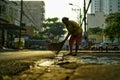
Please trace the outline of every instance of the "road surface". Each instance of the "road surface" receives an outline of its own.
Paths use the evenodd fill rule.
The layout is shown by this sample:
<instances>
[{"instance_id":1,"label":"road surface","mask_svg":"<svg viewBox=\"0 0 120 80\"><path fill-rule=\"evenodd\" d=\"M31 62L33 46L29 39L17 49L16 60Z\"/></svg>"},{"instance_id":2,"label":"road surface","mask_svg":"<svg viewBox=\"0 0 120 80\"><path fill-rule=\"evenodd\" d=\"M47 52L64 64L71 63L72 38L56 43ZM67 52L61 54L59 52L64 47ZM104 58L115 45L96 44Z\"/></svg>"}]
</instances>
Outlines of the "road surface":
<instances>
[{"instance_id":1,"label":"road surface","mask_svg":"<svg viewBox=\"0 0 120 80\"><path fill-rule=\"evenodd\" d=\"M32 50L22 50L18 51L6 51L8 52L4 51L0 52L0 60L4 60L13 59L19 59L33 57L38 57L36 56L45 57L53 57L54 56L54 52L48 51Z\"/></svg>"},{"instance_id":2,"label":"road surface","mask_svg":"<svg viewBox=\"0 0 120 80\"><path fill-rule=\"evenodd\" d=\"M54 52L50 51L43 50L45 51L39 50L29 50L26 49L22 50L13 50L1 51L0 54L0 60L16 59L20 59L32 57L38 57L36 56L41 57L54 57L55 56ZM107 52L105 51L101 52L97 51L85 50L81 50L83 51L78 52L78 56L87 55L94 55L101 56L99 55L108 56L120 56L120 52L118 51L111 51ZM62 52L64 54L68 53L68 51L61 51L60 54Z\"/></svg>"}]
</instances>

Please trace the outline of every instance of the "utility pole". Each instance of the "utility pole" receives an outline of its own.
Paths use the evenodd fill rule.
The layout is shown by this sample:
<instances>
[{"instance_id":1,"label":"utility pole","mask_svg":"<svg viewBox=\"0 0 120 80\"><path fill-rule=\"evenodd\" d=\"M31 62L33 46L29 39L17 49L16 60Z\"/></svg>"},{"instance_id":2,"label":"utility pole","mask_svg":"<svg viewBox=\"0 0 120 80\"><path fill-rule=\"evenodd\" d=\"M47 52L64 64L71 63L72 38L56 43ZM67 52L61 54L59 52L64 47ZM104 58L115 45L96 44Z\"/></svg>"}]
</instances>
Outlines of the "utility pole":
<instances>
[{"instance_id":1,"label":"utility pole","mask_svg":"<svg viewBox=\"0 0 120 80\"><path fill-rule=\"evenodd\" d=\"M82 15L81 12L81 8L80 10L80 25L81 23Z\"/></svg>"},{"instance_id":2,"label":"utility pole","mask_svg":"<svg viewBox=\"0 0 120 80\"><path fill-rule=\"evenodd\" d=\"M84 38L86 42L88 48L89 46L88 40L89 42L88 37L88 35L86 29L87 24L86 19L86 15L88 11L90 4L92 0L89 0L89 2L86 10L86 4L85 0L84 1L84 19L83 17L84 25ZM82 24L81 23L81 25L82 25Z\"/></svg>"},{"instance_id":3,"label":"utility pole","mask_svg":"<svg viewBox=\"0 0 120 80\"><path fill-rule=\"evenodd\" d=\"M86 5L85 0L84 1L84 8L85 12L84 10L84 15L86 15L88 11L90 4L92 0L90 0L88 5L86 10ZM81 27L83 23L86 17L87 16L84 16L81 22Z\"/></svg>"},{"instance_id":4,"label":"utility pole","mask_svg":"<svg viewBox=\"0 0 120 80\"><path fill-rule=\"evenodd\" d=\"M84 1L84 29L86 33L86 4L85 0Z\"/></svg>"},{"instance_id":5,"label":"utility pole","mask_svg":"<svg viewBox=\"0 0 120 80\"><path fill-rule=\"evenodd\" d=\"M85 0L84 1L84 8L83 6L84 14L84 19L83 17L84 25L84 37L86 44L87 47L88 45L88 35L86 29L86 24L87 26L86 21L86 16L87 12L86 8L86 4Z\"/></svg>"},{"instance_id":6,"label":"utility pole","mask_svg":"<svg viewBox=\"0 0 120 80\"><path fill-rule=\"evenodd\" d=\"M21 41L21 36L22 24L22 19L23 15L22 17L23 9L23 0L21 0L21 6L20 19L20 26L19 33L19 37L18 48L20 47Z\"/></svg>"}]
</instances>

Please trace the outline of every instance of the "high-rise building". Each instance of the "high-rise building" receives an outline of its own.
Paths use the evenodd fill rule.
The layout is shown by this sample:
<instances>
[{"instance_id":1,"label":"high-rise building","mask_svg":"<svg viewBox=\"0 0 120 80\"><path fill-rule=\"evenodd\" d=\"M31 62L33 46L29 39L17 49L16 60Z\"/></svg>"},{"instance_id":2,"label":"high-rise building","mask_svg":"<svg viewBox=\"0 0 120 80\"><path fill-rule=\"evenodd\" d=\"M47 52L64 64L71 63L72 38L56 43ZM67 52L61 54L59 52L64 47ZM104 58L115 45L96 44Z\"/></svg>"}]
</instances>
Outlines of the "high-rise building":
<instances>
[{"instance_id":1,"label":"high-rise building","mask_svg":"<svg viewBox=\"0 0 120 80\"><path fill-rule=\"evenodd\" d=\"M92 0L91 7L91 13L99 12L103 12L107 15L111 13L120 12L120 0Z\"/></svg>"},{"instance_id":2,"label":"high-rise building","mask_svg":"<svg viewBox=\"0 0 120 80\"><path fill-rule=\"evenodd\" d=\"M120 12L120 0L103 0L103 4L104 8L103 6L104 12L106 14L115 13L116 12Z\"/></svg>"},{"instance_id":3,"label":"high-rise building","mask_svg":"<svg viewBox=\"0 0 120 80\"><path fill-rule=\"evenodd\" d=\"M100 12L102 11L102 0L92 0L91 5L91 13Z\"/></svg>"}]
</instances>

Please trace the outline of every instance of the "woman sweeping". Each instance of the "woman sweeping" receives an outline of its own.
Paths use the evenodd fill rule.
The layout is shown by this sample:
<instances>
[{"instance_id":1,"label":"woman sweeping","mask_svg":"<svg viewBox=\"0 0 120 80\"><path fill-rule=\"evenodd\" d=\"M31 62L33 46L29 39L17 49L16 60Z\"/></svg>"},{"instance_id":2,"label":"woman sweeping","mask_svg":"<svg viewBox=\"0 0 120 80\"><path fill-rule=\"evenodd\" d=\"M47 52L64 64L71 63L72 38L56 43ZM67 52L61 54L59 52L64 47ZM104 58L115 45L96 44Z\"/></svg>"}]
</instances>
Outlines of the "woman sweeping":
<instances>
[{"instance_id":1,"label":"woman sweeping","mask_svg":"<svg viewBox=\"0 0 120 80\"><path fill-rule=\"evenodd\" d=\"M77 54L72 54L73 50L73 46L75 43L75 53L77 53L79 48L79 46L81 42L82 38L82 34L83 30L82 29L77 22L73 21L74 20L69 20L69 18L65 17L64 18L63 16L62 21L65 25L67 30L68 30L68 33L66 37L67 39L70 35L69 41L70 53L69 54L75 55Z\"/></svg>"}]
</instances>

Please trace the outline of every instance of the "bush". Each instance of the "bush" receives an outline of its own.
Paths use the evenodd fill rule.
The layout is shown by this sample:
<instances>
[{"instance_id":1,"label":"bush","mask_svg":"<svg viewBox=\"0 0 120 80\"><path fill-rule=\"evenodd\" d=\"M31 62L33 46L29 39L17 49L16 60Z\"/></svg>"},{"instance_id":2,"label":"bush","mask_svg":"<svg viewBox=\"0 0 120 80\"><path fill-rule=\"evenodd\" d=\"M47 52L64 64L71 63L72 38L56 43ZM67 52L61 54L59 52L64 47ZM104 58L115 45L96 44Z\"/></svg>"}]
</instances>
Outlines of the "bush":
<instances>
[{"instance_id":1,"label":"bush","mask_svg":"<svg viewBox=\"0 0 120 80\"><path fill-rule=\"evenodd\" d=\"M15 48L23 49L24 47L24 42L20 41L20 42L19 44L19 40L18 42L15 42L14 45Z\"/></svg>"}]
</instances>

